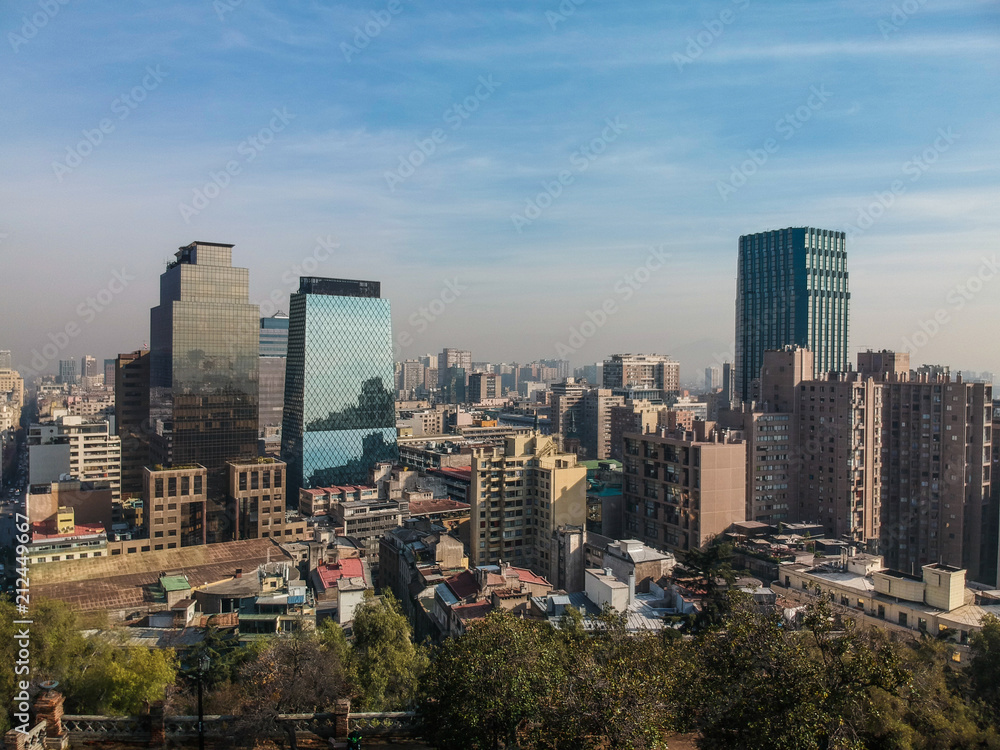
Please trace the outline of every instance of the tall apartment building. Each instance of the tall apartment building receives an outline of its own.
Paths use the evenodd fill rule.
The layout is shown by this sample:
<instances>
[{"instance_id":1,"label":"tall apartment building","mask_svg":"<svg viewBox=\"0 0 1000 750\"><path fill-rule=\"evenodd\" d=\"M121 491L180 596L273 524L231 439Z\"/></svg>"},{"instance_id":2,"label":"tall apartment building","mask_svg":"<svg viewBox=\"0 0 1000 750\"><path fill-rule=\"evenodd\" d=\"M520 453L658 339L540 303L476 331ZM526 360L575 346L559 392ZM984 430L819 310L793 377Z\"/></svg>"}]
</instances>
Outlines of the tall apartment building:
<instances>
[{"instance_id":1,"label":"tall apartment building","mask_svg":"<svg viewBox=\"0 0 1000 750\"><path fill-rule=\"evenodd\" d=\"M752 383L759 375L765 351L795 345L810 349L814 354L814 378L832 371L845 371L847 367L849 305L848 276L844 233L812 228L788 228L741 236L739 240L735 343L736 397L744 401L752 400Z\"/></svg>"},{"instance_id":2,"label":"tall apartment building","mask_svg":"<svg viewBox=\"0 0 1000 750\"><path fill-rule=\"evenodd\" d=\"M288 465L289 495L297 499L299 488L364 483L371 468L378 462L397 460L394 386L394 362L389 301L380 297L380 282L302 277L299 290L291 295L289 336L282 435L282 457Z\"/></svg>"},{"instance_id":3,"label":"tall apartment building","mask_svg":"<svg viewBox=\"0 0 1000 750\"><path fill-rule=\"evenodd\" d=\"M29 457L29 480L31 484L58 482L65 473L80 481L91 482L107 482L112 490L112 500L119 501L121 494L121 445L119 436L111 433L108 421L101 419L90 419L76 415L59 417L55 422L31 425L28 433Z\"/></svg>"},{"instance_id":4,"label":"tall apartment building","mask_svg":"<svg viewBox=\"0 0 1000 750\"><path fill-rule=\"evenodd\" d=\"M473 404L501 397L501 377L499 374L480 372L476 372L469 375L469 386L468 401Z\"/></svg>"},{"instance_id":5,"label":"tall apartment building","mask_svg":"<svg viewBox=\"0 0 1000 750\"><path fill-rule=\"evenodd\" d=\"M614 395L610 389L593 388L587 391L582 399L582 426L581 447L587 460L607 459L611 456L612 444L612 409L624 405L626 400L624 396Z\"/></svg>"},{"instance_id":6,"label":"tall apartment building","mask_svg":"<svg viewBox=\"0 0 1000 750\"><path fill-rule=\"evenodd\" d=\"M224 501L226 490L226 461L257 456L258 429L259 307L249 301L249 270L232 266L232 244L195 242L178 250L160 279L160 302L150 313L150 417L154 426L151 445L153 461L166 466L200 464L208 471L208 495L210 502Z\"/></svg>"},{"instance_id":7,"label":"tall apartment building","mask_svg":"<svg viewBox=\"0 0 1000 750\"><path fill-rule=\"evenodd\" d=\"M468 376L472 371L472 358L471 351L448 348L444 348L441 353L437 355L437 365L439 381L439 385L444 385L446 375L448 370L452 368L459 368L463 370L467 380Z\"/></svg>"},{"instance_id":8,"label":"tall apartment building","mask_svg":"<svg viewBox=\"0 0 1000 750\"><path fill-rule=\"evenodd\" d=\"M397 390L402 398L412 398L419 391L425 391L425 366L418 360L407 360L400 363L397 386Z\"/></svg>"},{"instance_id":9,"label":"tall apartment building","mask_svg":"<svg viewBox=\"0 0 1000 750\"><path fill-rule=\"evenodd\" d=\"M149 351L137 350L130 353L120 353L115 361L114 377L116 426L121 442L122 457L121 486L123 496L139 496L143 489L143 469L150 461L150 437L152 426L149 420L149 398L150 390Z\"/></svg>"},{"instance_id":10,"label":"tall apartment building","mask_svg":"<svg viewBox=\"0 0 1000 750\"><path fill-rule=\"evenodd\" d=\"M205 466L194 464L163 469L143 467L143 494L146 530L153 550L171 549L205 544L208 539L208 472Z\"/></svg>"},{"instance_id":11,"label":"tall apartment building","mask_svg":"<svg viewBox=\"0 0 1000 750\"><path fill-rule=\"evenodd\" d=\"M992 430L992 385L983 383L967 383L945 376L915 375L909 380L890 380L882 385L882 549L889 567L906 572L919 571L923 565L938 562L967 569L970 579L996 586L996 510L991 497Z\"/></svg>"},{"instance_id":12,"label":"tall apartment building","mask_svg":"<svg viewBox=\"0 0 1000 750\"><path fill-rule=\"evenodd\" d=\"M8 370L12 369L13 365L12 360L12 355L10 350L0 350L0 370Z\"/></svg>"},{"instance_id":13,"label":"tall apartment building","mask_svg":"<svg viewBox=\"0 0 1000 750\"><path fill-rule=\"evenodd\" d=\"M717 428L714 423L694 422L694 430L669 432L665 428L656 434L629 433L624 436L625 449L623 493L625 534L655 548L679 552L701 547L714 536L722 533L733 523L745 520L746 445L738 434Z\"/></svg>"},{"instance_id":14,"label":"tall apartment building","mask_svg":"<svg viewBox=\"0 0 1000 750\"><path fill-rule=\"evenodd\" d=\"M603 387L611 389L661 390L665 396L678 395L680 391L680 364L666 355L624 354L615 354L603 363Z\"/></svg>"},{"instance_id":15,"label":"tall apartment building","mask_svg":"<svg viewBox=\"0 0 1000 750\"><path fill-rule=\"evenodd\" d=\"M24 407L24 383L22 378L18 372L9 368L0 368L0 394L8 394L7 400L19 410Z\"/></svg>"},{"instance_id":16,"label":"tall apartment building","mask_svg":"<svg viewBox=\"0 0 1000 750\"><path fill-rule=\"evenodd\" d=\"M96 358L90 355L84 355L81 359L81 376L89 378L93 378L98 376L99 372Z\"/></svg>"},{"instance_id":17,"label":"tall apartment building","mask_svg":"<svg viewBox=\"0 0 1000 750\"><path fill-rule=\"evenodd\" d=\"M619 461L624 461L624 434L629 433L645 434L654 431L660 424L661 415L667 409L661 404L655 404L645 401L627 401L621 405L612 405L609 411L610 431L610 442L609 457Z\"/></svg>"},{"instance_id":18,"label":"tall apartment building","mask_svg":"<svg viewBox=\"0 0 1000 750\"><path fill-rule=\"evenodd\" d=\"M704 387L705 391L711 393L721 388L722 382L722 370L716 364L705 369L705 382Z\"/></svg>"},{"instance_id":19,"label":"tall apartment building","mask_svg":"<svg viewBox=\"0 0 1000 750\"><path fill-rule=\"evenodd\" d=\"M552 430L560 440L560 449L567 450L567 443L571 441L574 445L578 441L582 442L583 426L582 406L585 395L589 389L587 385L572 378L566 378L561 382L550 385L551 397L551 418Z\"/></svg>"},{"instance_id":20,"label":"tall apartment building","mask_svg":"<svg viewBox=\"0 0 1000 750\"><path fill-rule=\"evenodd\" d=\"M559 580L559 558L558 531L560 527L571 526L586 527L586 467L577 464L576 455L559 452L556 442L552 438L534 434L508 437L502 447L478 448L473 453L469 497L471 506L470 565L477 566L506 562L527 567L553 581Z\"/></svg>"},{"instance_id":21,"label":"tall apartment building","mask_svg":"<svg viewBox=\"0 0 1000 750\"><path fill-rule=\"evenodd\" d=\"M289 317L283 313L279 312L270 317L260 319L259 346L259 405L258 428L262 437L281 429L283 417L284 391L288 336Z\"/></svg>"},{"instance_id":22,"label":"tall apartment building","mask_svg":"<svg viewBox=\"0 0 1000 750\"><path fill-rule=\"evenodd\" d=\"M103 362L104 384L109 387L114 387L115 381L116 363L116 359L104 359Z\"/></svg>"}]
</instances>

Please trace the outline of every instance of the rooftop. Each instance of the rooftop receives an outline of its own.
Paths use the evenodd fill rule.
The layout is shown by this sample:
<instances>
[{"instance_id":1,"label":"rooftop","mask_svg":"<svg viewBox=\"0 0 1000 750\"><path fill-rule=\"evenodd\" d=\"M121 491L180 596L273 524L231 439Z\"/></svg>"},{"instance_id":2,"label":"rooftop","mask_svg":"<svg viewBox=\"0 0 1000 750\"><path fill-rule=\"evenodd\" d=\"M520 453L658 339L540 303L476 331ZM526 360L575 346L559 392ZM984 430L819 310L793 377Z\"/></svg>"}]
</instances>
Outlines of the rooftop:
<instances>
[{"instance_id":1,"label":"rooftop","mask_svg":"<svg viewBox=\"0 0 1000 750\"><path fill-rule=\"evenodd\" d=\"M361 558L345 558L334 564L328 564L318 567L316 572L324 588L330 588L336 585L341 578L364 578L364 568Z\"/></svg>"}]
</instances>

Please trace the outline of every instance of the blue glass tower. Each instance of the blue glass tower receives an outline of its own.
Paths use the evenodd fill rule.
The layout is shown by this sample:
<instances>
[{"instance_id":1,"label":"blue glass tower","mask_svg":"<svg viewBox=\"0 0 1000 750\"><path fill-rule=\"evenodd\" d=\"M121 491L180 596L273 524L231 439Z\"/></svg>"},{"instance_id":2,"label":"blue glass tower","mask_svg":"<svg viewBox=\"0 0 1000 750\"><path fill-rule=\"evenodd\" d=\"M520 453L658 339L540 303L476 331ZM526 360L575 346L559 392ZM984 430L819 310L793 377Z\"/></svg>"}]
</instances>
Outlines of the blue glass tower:
<instances>
[{"instance_id":1,"label":"blue glass tower","mask_svg":"<svg viewBox=\"0 0 1000 750\"><path fill-rule=\"evenodd\" d=\"M376 462L397 460L394 394L394 367L389 300L381 299L379 282L302 277L298 292L291 294L282 437L282 457L288 465L288 499L296 502L299 488L366 483L369 470Z\"/></svg>"},{"instance_id":2,"label":"blue glass tower","mask_svg":"<svg viewBox=\"0 0 1000 750\"><path fill-rule=\"evenodd\" d=\"M751 400L751 383L759 377L765 351L793 345L809 348L814 353L814 376L819 377L831 371L844 371L848 366L849 299L845 233L813 228L788 228L741 236L739 240L735 343L736 397L744 401Z\"/></svg>"}]
</instances>

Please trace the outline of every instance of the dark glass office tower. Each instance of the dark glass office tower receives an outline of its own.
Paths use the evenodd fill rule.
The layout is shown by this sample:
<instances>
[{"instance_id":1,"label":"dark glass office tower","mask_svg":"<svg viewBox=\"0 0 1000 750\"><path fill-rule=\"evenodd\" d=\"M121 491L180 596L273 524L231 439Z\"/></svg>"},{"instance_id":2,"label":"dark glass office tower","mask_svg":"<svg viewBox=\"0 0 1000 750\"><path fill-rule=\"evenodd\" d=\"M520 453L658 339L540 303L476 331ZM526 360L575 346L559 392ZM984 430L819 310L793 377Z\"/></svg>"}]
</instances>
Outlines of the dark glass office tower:
<instances>
[{"instance_id":1,"label":"dark glass office tower","mask_svg":"<svg viewBox=\"0 0 1000 750\"><path fill-rule=\"evenodd\" d=\"M232 245L198 242L181 248L160 278L160 305L151 310L150 356L150 415L154 431L151 449L154 463L175 467L197 464L207 467L209 502L226 494L225 461L257 456L258 418L259 307L249 301L249 270L232 267Z\"/></svg>"},{"instance_id":2,"label":"dark glass office tower","mask_svg":"<svg viewBox=\"0 0 1000 750\"><path fill-rule=\"evenodd\" d=\"M849 305L848 276L844 233L812 228L788 228L742 236L739 240L735 343L736 397L745 401L750 400L752 382L759 378L765 350L775 350L792 344L808 348L814 353L814 375L818 377L833 370L842 371L848 367L848 333Z\"/></svg>"},{"instance_id":3,"label":"dark glass office tower","mask_svg":"<svg viewBox=\"0 0 1000 750\"><path fill-rule=\"evenodd\" d=\"M289 319L287 315L279 312L273 316L260 319L259 404L259 414L258 425L261 437L275 434L281 426L283 418L284 388Z\"/></svg>"},{"instance_id":4,"label":"dark glass office tower","mask_svg":"<svg viewBox=\"0 0 1000 750\"><path fill-rule=\"evenodd\" d=\"M378 461L395 461L399 457L396 441L394 398L394 365L389 301L380 298L380 282L303 277L298 292L291 295L282 438L282 457L288 465L288 501L297 502L299 488L367 483L369 469Z\"/></svg>"}]
</instances>

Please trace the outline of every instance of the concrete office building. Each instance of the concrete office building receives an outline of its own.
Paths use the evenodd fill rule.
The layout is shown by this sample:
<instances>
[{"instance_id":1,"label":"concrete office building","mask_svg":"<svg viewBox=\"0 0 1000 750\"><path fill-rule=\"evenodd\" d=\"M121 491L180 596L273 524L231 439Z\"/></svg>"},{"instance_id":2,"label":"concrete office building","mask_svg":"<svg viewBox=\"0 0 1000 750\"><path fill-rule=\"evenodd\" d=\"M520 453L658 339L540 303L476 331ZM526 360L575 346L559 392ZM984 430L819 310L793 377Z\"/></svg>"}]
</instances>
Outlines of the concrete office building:
<instances>
[{"instance_id":1,"label":"concrete office building","mask_svg":"<svg viewBox=\"0 0 1000 750\"><path fill-rule=\"evenodd\" d=\"M251 460L227 462L231 516L235 521L234 539L273 538L284 541L291 541L295 531L286 522L286 466L284 462L268 457L262 457Z\"/></svg>"},{"instance_id":2,"label":"concrete office building","mask_svg":"<svg viewBox=\"0 0 1000 750\"><path fill-rule=\"evenodd\" d=\"M625 447L623 496L625 507L625 534L655 548L679 552L701 547L714 536L723 533L733 523L745 520L746 445L738 434L719 428L713 423L695 422L693 431L661 431L657 434L625 434Z\"/></svg>"},{"instance_id":3,"label":"concrete office building","mask_svg":"<svg viewBox=\"0 0 1000 750\"><path fill-rule=\"evenodd\" d=\"M752 400L752 386L763 364L764 352L794 345L810 349L814 354L814 379L825 373L847 370L849 304L848 275L844 233L812 228L787 228L739 237L735 345L736 397L744 401Z\"/></svg>"},{"instance_id":4,"label":"concrete office building","mask_svg":"<svg viewBox=\"0 0 1000 750\"><path fill-rule=\"evenodd\" d=\"M476 372L469 375L469 403L475 404L490 400L501 398L501 375L492 373Z\"/></svg>"},{"instance_id":5,"label":"concrete office building","mask_svg":"<svg viewBox=\"0 0 1000 750\"><path fill-rule=\"evenodd\" d=\"M441 353L437 355L437 366L439 381L439 385L444 385L446 376L449 369L458 368L463 370L467 380L468 376L472 371L472 358L471 351L448 348L444 348Z\"/></svg>"},{"instance_id":6,"label":"concrete office building","mask_svg":"<svg viewBox=\"0 0 1000 750\"><path fill-rule=\"evenodd\" d=\"M59 360L59 371L58 382L67 385L74 385L78 383L77 363L75 359Z\"/></svg>"},{"instance_id":7,"label":"concrete office building","mask_svg":"<svg viewBox=\"0 0 1000 750\"><path fill-rule=\"evenodd\" d=\"M503 561L526 567L552 581L559 580L559 528L570 526L584 528L586 519L586 467L578 464L575 454L560 453L554 439L536 434L508 437L502 447L478 448L473 451L469 500L471 507L470 564L474 566L496 565Z\"/></svg>"},{"instance_id":8,"label":"concrete office building","mask_svg":"<svg viewBox=\"0 0 1000 750\"><path fill-rule=\"evenodd\" d=\"M205 467L195 464L187 466L176 466L168 469L144 468L143 476L146 530L153 550L172 549L205 544L208 537L207 505L208 501L208 472Z\"/></svg>"}]
</instances>

